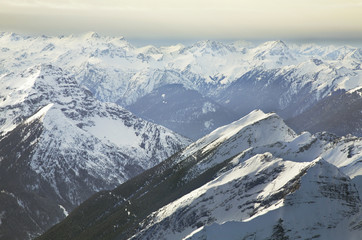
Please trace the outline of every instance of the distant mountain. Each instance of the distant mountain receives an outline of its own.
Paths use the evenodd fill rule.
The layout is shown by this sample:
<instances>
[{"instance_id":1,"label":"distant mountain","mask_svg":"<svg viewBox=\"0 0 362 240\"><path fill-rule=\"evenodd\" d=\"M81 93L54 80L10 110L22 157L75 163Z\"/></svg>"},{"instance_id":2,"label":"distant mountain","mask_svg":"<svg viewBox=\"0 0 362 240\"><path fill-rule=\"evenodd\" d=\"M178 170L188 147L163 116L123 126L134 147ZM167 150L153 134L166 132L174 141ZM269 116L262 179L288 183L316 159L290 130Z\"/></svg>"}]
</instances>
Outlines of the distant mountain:
<instances>
[{"instance_id":1,"label":"distant mountain","mask_svg":"<svg viewBox=\"0 0 362 240\"><path fill-rule=\"evenodd\" d=\"M52 228L37 239L41 240L48 239L194 239L320 239L360 239L362 235L361 197L357 189L361 189L362 181L358 181L362 173L362 139L350 136L340 137L324 132L313 135L307 132L297 135L278 115L257 110L238 120L215 130L165 161L119 186L114 191L105 191L98 193L75 209L66 219Z\"/></svg>"},{"instance_id":2,"label":"distant mountain","mask_svg":"<svg viewBox=\"0 0 362 240\"><path fill-rule=\"evenodd\" d=\"M340 135L351 133L362 137L362 88L346 92L343 90L335 92L331 95L326 97L302 113L292 118L287 120L288 124L295 129L299 131L307 130L311 132L316 132L321 130L331 132Z\"/></svg>"},{"instance_id":3,"label":"distant mountain","mask_svg":"<svg viewBox=\"0 0 362 240\"><path fill-rule=\"evenodd\" d=\"M234 112L220 105L210 98L202 96L198 91L187 89L180 84L169 84L153 90L152 92L140 98L134 103L126 107L132 112L145 119L151 120L168 128L172 129L177 132L182 133L195 140L205 135L215 128L229 123L229 121L237 119L237 114Z\"/></svg>"},{"instance_id":4,"label":"distant mountain","mask_svg":"<svg viewBox=\"0 0 362 240\"><path fill-rule=\"evenodd\" d=\"M178 45L162 47L148 46L137 48L121 37L107 37L92 32L77 36L49 37L31 37L8 33L0 33L1 54L0 59L0 74L20 71L37 64L50 63L70 72L81 85L87 87L99 101L118 103L125 108L140 104L160 89L174 84L181 85L186 89L198 92L202 98L212 100L224 112L236 112L238 118L257 108L267 111L274 111L286 119L297 116L316 104L323 99L340 90L349 91L361 87L362 71L361 65L362 59L361 49L357 47L309 44L297 45L280 41L269 41L258 45L244 42L224 43L213 41L201 41L189 46ZM156 110L160 115L167 116L171 119L178 119L177 113L182 112L184 105L180 104ZM191 132L170 123L170 128L188 137L194 138L205 134L205 128L201 127ZM204 115L202 121L207 123L216 122L212 125L208 124L210 131L220 126L212 115ZM167 119L153 118L141 109L137 114L148 118L156 123L165 124ZM236 119L233 114L226 114L220 124L229 123ZM200 118L188 119L189 125L200 126ZM349 128L347 133L358 134L360 130ZM198 115L200 107L196 107L191 115Z\"/></svg>"},{"instance_id":5,"label":"distant mountain","mask_svg":"<svg viewBox=\"0 0 362 240\"><path fill-rule=\"evenodd\" d=\"M18 73L1 74L0 81L0 196L0 239L30 239L38 235L65 217L73 209L93 194L101 190L110 189L162 161L189 144L189 140L161 126L142 120L123 108L113 103L103 103L95 99L91 92L80 86L68 72L52 65L40 64Z\"/></svg>"},{"instance_id":6,"label":"distant mountain","mask_svg":"<svg viewBox=\"0 0 362 240\"><path fill-rule=\"evenodd\" d=\"M293 117L305 111L310 107L331 94L341 90L354 89L360 87L361 83L361 69L354 70L354 68L349 70L344 67L335 65L343 64L343 61L333 62L324 61L316 59L311 59L298 65L292 65L287 67L270 69L258 68L251 70L235 81L225 89L220 91L219 96L217 101L221 104L243 114L245 114L253 109L258 108L268 111L276 111L286 118Z\"/></svg>"}]
</instances>

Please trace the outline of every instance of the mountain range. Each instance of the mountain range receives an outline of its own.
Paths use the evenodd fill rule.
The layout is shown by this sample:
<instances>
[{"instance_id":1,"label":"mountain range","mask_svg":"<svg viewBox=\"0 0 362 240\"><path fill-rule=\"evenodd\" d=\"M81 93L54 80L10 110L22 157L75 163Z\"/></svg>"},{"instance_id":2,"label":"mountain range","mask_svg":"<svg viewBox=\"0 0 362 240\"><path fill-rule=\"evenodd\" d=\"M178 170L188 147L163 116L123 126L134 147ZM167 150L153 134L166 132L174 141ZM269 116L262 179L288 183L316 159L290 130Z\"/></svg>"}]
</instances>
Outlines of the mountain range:
<instances>
[{"instance_id":1,"label":"mountain range","mask_svg":"<svg viewBox=\"0 0 362 240\"><path fill-rule=\"evenodd\" d=\"M324 132L313 135L307 132L297 134L285 124L281 118L274 113L266 114L257 109L244 117L228 125L219 128L193 143L175 155L151 169L144 172L113 190L98 193L75 209L64 221L52 228L38 239L182 239L361 239L362 233L361 196L359 190L362 186L361 175L362 143L361 138L351 137L340 137Z\"/></svg>"},{"instance_id":2,"label":"mountain range","mask_svg":"<svg viewBox=\"0 0 362 240\"><path fill-rule=\"evenodd\" d=\"M77 36L28 36L5 32L0 35L0 239L32 239L44 233L39 239L329 239L360 239L362 235L361 195L362 191L362 171L361 167L362 105L362 49L350 46L304 44L298 45L281 41L270 41L264 43L201 41L189 46L179 45L163 47L148 46L135 47L122 37L105 37L93 32Z\"/></svg>"},{"instance_id":3,"label":"mountain range","mask_svg":"<svg viewBox=\"0 0 362 240\"><path fill-rule=\"evenodd\" d=\"M343 46L307 44L298 45L281 41L271 41L259 44L241 42L224 43L215 41L200 41L190 46L178 45L163 47L148 46L135 47L122 37L107 37L91 32L82 35L56 37L38 36L34 37L7 33L0 33L1 54L0 59L0 74L22 70L37 64L52 64L70 72L79 84L88 88L98 100L105 102L113 102L132 110L136 115L167 127L189 138L196 140L218 127L236 120L255 109L261 109L267 112L274 111L287 120L295 118L313 106L321 106L319 102L337 92L351 93L361 88L361 78L362 48ZM360 127L354 124L343 131L330 127L328 131L341 135L349 133L360 136ZM311 128L303 129L313 132L326 130L317 125L305 124ZM323 114L320 121L328 122L331 117ZM184 99L181 104L171 100L175 97ZM186 126L198 126L191 131ZM353 122L359 119L347 119ZM300 124L296 121L292 125Z\"/></svg>"}]
</instances>

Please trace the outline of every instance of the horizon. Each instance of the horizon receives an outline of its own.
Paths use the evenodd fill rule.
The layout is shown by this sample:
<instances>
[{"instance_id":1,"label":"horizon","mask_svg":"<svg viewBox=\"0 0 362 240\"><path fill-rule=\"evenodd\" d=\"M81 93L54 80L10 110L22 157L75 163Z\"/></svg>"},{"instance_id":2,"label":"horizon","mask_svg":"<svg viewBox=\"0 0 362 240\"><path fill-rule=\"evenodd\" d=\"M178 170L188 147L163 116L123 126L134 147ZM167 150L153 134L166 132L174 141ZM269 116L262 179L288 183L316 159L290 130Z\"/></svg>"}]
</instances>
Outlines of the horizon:
<instances>
[{"instance_id":1,"label":"horizon","mask_svg":"<svg viewBox=\"0 0 362 240\"><path fill-rule=\"evenodd\" d=\"M150 45L157 47L168 46L179 44L190 46L200 41L215 41L225 43L230 43L239 41L243 41L254 45L258 45L270 41L282 41L288 44L295 44L299 45L308 44L316 44L324 46L328 45L332 45L343 46L348 45L354 47L362 47L362 39L335 39L337 38L322 39L318 38L314 39L301 39L291 38L287 39L269 38L253 38L255 39L247 38L243 39L233 38L228 39L226 38L163 38L129 38L123 35L112 35L104 34L94 31L87 31L75 33L65 34L52 34L34 33L30 33L11 31L2 31L0 28L0 34L5 33L12 33L17 34L21 36L28 37L37 37L42 36L59 38L62 37L68 37L72 36L79 37L86 34L95 33L102 37L106 37L123 38L134 46L137 47L142 47Z\"/></svg>"},{"instance_id":2,"label":"horizon","mask_svg":"<svg viewBox=\"0 0 362 240\"><path fill-rule=\"evenodd\" d=\"M17 0L3 0L0 4L0 31L13 32L24 34L48 35L53 36L76 34L92 31L109 36L123 36L129 40L146 40L154 42L169 41L191 41L204 39L227 41L231 39L237 39L251 41L277 40L290 41L339 41L362 42L362 0L313 0L297 1L277 0L272 2L265 0L252 1L248 0L239 1L235 0L213 1L200 0L196 1L187 0L182 2L159 0L151 1L141 0L127 1L105 0L100 3L95 0L54 0L50 1L40 0L35 1Z\"/></svg>"}]
</instances>

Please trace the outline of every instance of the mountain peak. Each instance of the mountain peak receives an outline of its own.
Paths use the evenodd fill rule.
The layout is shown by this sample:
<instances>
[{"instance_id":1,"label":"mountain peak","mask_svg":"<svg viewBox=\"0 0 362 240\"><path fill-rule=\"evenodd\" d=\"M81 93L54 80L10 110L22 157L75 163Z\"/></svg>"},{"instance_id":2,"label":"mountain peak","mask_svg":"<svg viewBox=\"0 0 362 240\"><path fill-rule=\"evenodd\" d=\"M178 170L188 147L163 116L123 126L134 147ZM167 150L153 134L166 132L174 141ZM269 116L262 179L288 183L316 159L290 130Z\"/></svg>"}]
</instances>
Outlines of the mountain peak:
<instances>
[{"instance_id":1,"label":"mountain peak","mask_svg":"<svg viewBox=\"0 0 362 240\"><path fill-rule=\"evenodd\" d=\"M70 84L76 84L76 80L69 77L69 73L61 68L53 65L51 64L38 64L27 69L20 74L21 79L25 79L23 80L26 81L33 79L35 84L40 82L44 85L48 85L54 87L57 85L63 84L65 83Z\"/></svg>"},{"instance_id":2,"label":"mountain peak","mask_svg":"<svg viewBox=\"0 0 362 240\"><path fill-rule=\"evenodd\" d=\"M271 116L279 117L277 114L273 113L265 113L261 110L260 109L256 109L251 112L245 116L225 126L219 128L210 133L209 136L212 135L222 136L223 135L229 135L242 128L246 126L251 125L257 122L267 118Z\"/></svg>"},{"instance_id":3,"label":"mountain peak","mask_svg":"<svg viewBox=\"0 0 362 240\"><path fill-rule=\"evenodd\" d=\"M281 45L288 47L287 46L287 45L284 41L280 40L276 40L275 43Z\"/></svg>"},{"instance_id":4,"label":"mountain peak","mask_svg":"<svg viewBox=\"0 0 362 240\"><path fill-rule=\"evenodd\" d=\"M296 59L293 55L289 48L283 41L279 40L275 41L272 41L266 42L260 45L253 49L254 54L254 60L258 61L259 63L258 64L263 66L267 68L274 68L282 66L289 65L295 63Z\"/></svg>"},{"instance_id":5,"label":"mountain peak","mask_svg":"<svg viewBox=\"0 0 362 240\"><path fill-rule=\"evenodd\" d=\"M97 33L93 31L92 31L85 33L83 36L87 39L99 39L100 37L101 36Z\"/></svg>"},{"instance_id":6,"label":"mountain peak","mask_svg":"<svg viewBox=\"0 0 362 240\"><path fill-rule=\"evenodd\" d=\"M147 55L162 54L162 52L157 48L153 45L148 45L143 47L142 47L138 49L140 52Z\"/></svg>"},{"instance_id":7,"label":"mountain peak","mask_svg":"<svg viewBox=\"0 0 362 240\"><path fill-rule=\"evenodd\" d=\"M273 48L278 47L288 48L287 44L284 41L280 40L276 40L272 41L269 41L264 43L264 45L265 45L269 46Z\"/></svg>"},{"instance_id":8,"label":"mountain peak","mask_svg":"<svg viewBox=\"0 0 362 240\"><path fill-rule=\"evenodd\" d=\"M197 52L209 54L215 54L215 53L219 54L224 55L228 53L232 50L234 50L230 47L221 42L213 40L206 40L202 41L199 41L195 43L195 44L188 48L192 52Z\"/></svg>"},{"instance_id":9,"label":"mountain peak","mask_svg":"<svg viewBox=\"0 0 362 240\"><path fill-rule=\"evenodd\" d=\"M0 34L0 38L6 38L8 41L13 42L14 42L24 39L24 40L28 38L29 37L12 32L1 32Z\"/></svg>"},{"instance_id":10,"label":"mountain peak","mask_svg":"<svg viewBox=\"0 0 362 240\"><path fill-rule=\"evenodd\" d=\"M207 135L187 147L183 153L184 156L189 156L203 148L202 152L206 152L213 148L222 144L231 145L235 145L235 147L231 147L239 150L258 145L266 144L279 141L291 141L296 135L294 131L285 125L284 121L275 113L265 113L261 110L255 110L243 117L229 124L218 128ZM243 134L247 131L247 135ZM261 137L264 133L265 137Z\"/></svg>"},{"instance_id":11,"label":"mountain peak","mask_svg":"<svg viewBox=\"0 0 362 240\"><path fill-rule=\"evenodd\" d=\"M277 40L273 41L270 41L266 42L261 45L260 44L260 48L264 50L265 51L276 52L274 53L282 52L288 50L289 50L289 48L286 43L281 40Z\"/></svg>"}]
</instances>

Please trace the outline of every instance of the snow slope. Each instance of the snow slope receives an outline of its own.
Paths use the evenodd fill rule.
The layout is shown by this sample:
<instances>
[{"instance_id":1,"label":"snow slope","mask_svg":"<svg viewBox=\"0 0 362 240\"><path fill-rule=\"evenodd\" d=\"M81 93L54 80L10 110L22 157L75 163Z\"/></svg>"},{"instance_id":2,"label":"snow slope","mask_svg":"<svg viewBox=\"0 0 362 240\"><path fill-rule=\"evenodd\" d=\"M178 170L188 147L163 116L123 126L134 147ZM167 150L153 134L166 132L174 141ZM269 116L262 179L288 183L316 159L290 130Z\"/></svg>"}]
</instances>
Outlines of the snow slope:
<instances>
[{"instance_id":1,"label":"snow slope","mask_svg":"<svg viewBox=\"0 0 362 240\"><path fill-rule=\"evenodd\" d=\"M190 181L210 169L225 161L230 163L218 172L213 180L161 208L147 217L142 226L142 230L132 237L136 239L181 239L192 233L193 239L219 239L228 236L236 239L252 237L256 239L264 239L272 236L274 227L278 224L279 218L284 223L285 237L306 239L318 236L322 239L338 239L342 236L361 237L362 231L342 223L347 222L352 223L355 217L361 221L360 214L361 204L357 190L351 180L362 173L359 163L362 159L361 148L361 139L353 137L338 137L325 133L314 135L305 132L298 136L288 128L276 114L265 114L260 111L255 111L238 121L216 130L185 149L181 155L186 162L189 156L197 156L201 153L206 154L190 169L182 181ZM251 140L254 136L258 136L255 141ZM195 232L200 226L206 226ZM216 230L220 234L214 234Z\"/></svg>"},{"instance_id":2,"label":"snow slope","mask_svg":"<svg viewBox=\"0 0 362 240\"><path fill-rule=\"evenodd\" d=\"M0 76L2 100L0 104L0 135L1 148L0 167L1 189L14 195L18 202L23 202L10 207L2 201L4 214L2 220L5 234L4 238L13 235L26 239L34 237L65 217L64 213L73 209L86 199L96 192L107 189L111 189L143 171L159 163L190 143L187 139L161 126L142 120L123 108L113 103L104 103L99 101L86 89L80 86L68 72L52 65L39 64L20 73L11 73ZM14 208L21 212L25 207L27 211L20 218L30 220L17 229L11 229L11 222L16 216L8 210ZM49 201L53 206L42 207L37 204L45 200ZM39 215L47 217L39 219ZM36 199L40 196L42 200Z\"/></svg>"},{"instance_id":3,"label":"snow slope","mask_svg":"<svg viewBox=\"0 0 362 240\"><path fill-rule=\"evenodd\" d=\"M298 134L291 130L278 115L255 110L239 120L219 128L195 142L169 159L110 192L99 194L87 201L69 217L39 239L50 239L56 235L59 240L67 234L75 239L97 238L101 236L112 239L246 239L341 239L342 235L350 239L358 239L362 237L361 201L359 191L361 187L361 139L353 136L340 137L327 133L312 134L305 132ZM87 216L87 220L75 221L82 214ZM79 232L77 225L90 226ZM95 216L103 215L101 219Z\"/></svg>"}]
</instances>

